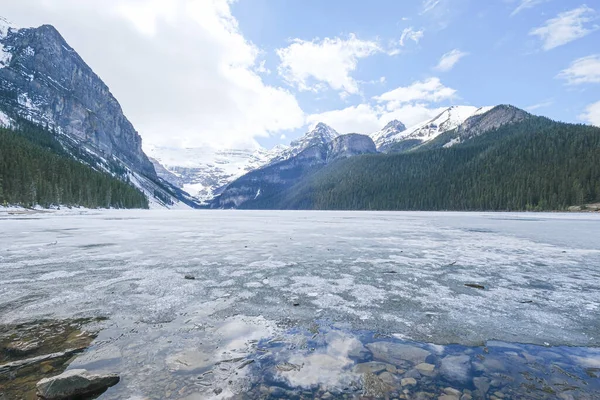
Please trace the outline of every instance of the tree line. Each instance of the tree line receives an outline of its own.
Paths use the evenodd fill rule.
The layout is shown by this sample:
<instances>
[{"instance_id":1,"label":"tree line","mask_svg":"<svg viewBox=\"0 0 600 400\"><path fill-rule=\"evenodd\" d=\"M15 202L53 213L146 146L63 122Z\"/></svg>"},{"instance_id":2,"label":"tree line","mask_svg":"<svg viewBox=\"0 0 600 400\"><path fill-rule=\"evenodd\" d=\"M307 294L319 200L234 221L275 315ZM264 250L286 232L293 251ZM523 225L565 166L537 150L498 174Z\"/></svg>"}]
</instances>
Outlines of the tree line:
<instances>
[{"instance_id":1,"label":"tree line","mask_svg":"<svg viewBox=\"0 0 600 400\"><path fill-rule=\"evenodd\" d=\"M449 148L426 149L400 154L364 155L337 161L301 179L298 183L279 192L245 203L244 208L320 209L366 210L462 210L523 211L564 210L571 206L600 201L600 129L592 126L560 123L541 117L533 117L518 123L506 125L463 143Z\"/></svg>"},{"instance_id":2,"label":"tree line","mask_svg":"<svg viewBox=\"0 0 600 400\"><path fill-rule=\"evenodd\" d=\"M125 170L115 171L119 166L112 166L111 170L116 176L95 170L90 166L76 160L67 152L52 132L31 124L20 124L18 129L0 128L0 204L17 205L28 207L39 205L43 207L58 206L81 206L91 208L148 208L148 201L145 195L127 182ZM125 181L115 177L122 176Z\"/></svg>"}]
</instances>

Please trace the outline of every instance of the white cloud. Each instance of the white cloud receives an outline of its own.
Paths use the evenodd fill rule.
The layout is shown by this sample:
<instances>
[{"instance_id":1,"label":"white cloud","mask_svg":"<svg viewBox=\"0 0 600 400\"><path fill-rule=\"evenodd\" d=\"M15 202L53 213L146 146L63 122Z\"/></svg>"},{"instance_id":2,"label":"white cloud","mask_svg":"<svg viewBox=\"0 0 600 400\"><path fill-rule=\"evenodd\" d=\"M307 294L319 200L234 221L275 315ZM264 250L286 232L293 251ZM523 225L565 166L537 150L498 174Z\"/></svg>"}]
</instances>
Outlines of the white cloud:
<instances>
[{"instance_id":1,"label":"white cloud","mask_svg":"<svg viewBox=\"0 0 600 400\"><path fill-rule=\"evenodd\" d=\"M429 104L454 98L457 91L443 85L438 78L433 77L424 81L417 81L406 87L400 87L373 98L374 104L365 103L336 110L313 114L307 116L307 123L325 122L341 133L360 133L367 134L377 131L390 121L396 119L401 121L407 126L412 126L432 118L440 113L445 108L433 107Z\"/></svg>"},{"instance_id":2,"label":"white cloud","mask_svg":"<svg viewBox=\"0 0 600 400\"><path fill-rule=\"evenodd\" d=\"M279 73L287 82L304 91L310 90L315 91L323 90L325 84L337 91L347 94L354 94L359 93L358 83L351 75L357 66L358 60L383 51L377 42L358 39L355 35L351 34L348 39L334 38L317 39L310 41L294 39L288 47L276 50L281 62L278 69Z\"/></svg>"},{"instance_id":3,"label":"white cloud","mask_svg":"<svg viewBox=\"0 0 600 400\"><path fill-rule=\"evenodd\" d=\"M314 114L307 116L307 122L311 124L319 122L323 122L331 126L341 133L354 133L369 134L379 130L389 122L395 119L399 120L409 127L430 119L439 114L443 108L430 108L423 104L410 104L401 106L393 110L389 111L384 107L376 105L374 106L367 104L360 104L355 106L351 106L343 109Z\"/></svg>"},{"instance_id":4,"label":"white cloud","mask_svg":"<svg viewBox=\"0 0 600 400\"><path fill-rule=\"evenodd\" d=\"M525 109L528 111L532 112L541 108L545 108L550 106L554 104L554 101L552 100L547 100L542 102L526 107Z\"/></svg>"},{"instance_id":5,"label":"white cloud","mask_svg":"<svg viewBox=\"0 0 600 400\"><path fill-rule=\"evenodd\" d=\"M441 83L440 79L435 76L424 81L418 81L413 83L409 86L404 87L400 87L373 98L380 103L385 103L387 110L393 110L398 108L403 104L413 102L437 102L454 98L457 90L445 86Z\"/></svg>"},{"instance_id":6,"label":"white cloud","mask_svg":"<svg viewBox=\"0 0 600 400\"><path fill-rule=\"evenodd\" d=\"M323 122L331 126L341 133L369 133L380 129L379 112L374 108L367 104L360 104L353 106L338 110L334 110L307 116L307 122L313 124L319 122Z\"/></svg>"},{"instance_id":7,"label":"white cloud","mask_svg":"<svg viewBox=\"0 0 600 400\"><path fill-rule=\"evenodd\" d=\"M565 79L569 85L592 83L600 83L600 55L593 55L581 58L580 58L572 62L568 68L560 72L557 76L558 78Z\"/></svg>"},{"instance_id":8,"label":"white cloud","mask_svg":"<svg viewBox=\"0 0 600 400\"><path fill-rule=\"evenodd\" d=\"M511 17L514 16L520 12L524 10L532 8L549 0L521 0L520 3L514 10L511 14Z\"/></svg>"},{"instance_id":9,"label":"white cloud","mask_svg":"<svg viewBox=\"0 0 600 400\"><path fill-rule=\"evenodd\" d=\"M600 100L587 106L584 113L579 116L580 119L596 126L600 127Z\"/></svg>"},{"instance_id":10,"label":"white cloud","mask_svg":"<svg viewBox=\"0 0 600 400\"><path fill-rule=\"evenodd\" d=\"M108 0L101 2L73 0L22 0L4 3L2 11L23 26L53 24L82 57L107 84L144 140L144 144L183 146L201 143L224 144L253 143L256 136L279 135L280 131L301 127L304 123L304 114L294 95L285 89L266 84L257 72L264 69L259 49L241 34L236 18L232 17L229 0L174 0L170 1Z\"/></svg>"},{"instance_id":11,"label":"white cloud","mask_svg":"<svg viewBox=\"0 0 600 400\"><path fill-rule=\"evenodd\" d=\"M415 42L417 44L419 43L420 39L422 39L424 35L424 31L422 30L414 30L413 27L408 27L410 28L405 28L402 33L399 42L400 46L405 46L407 40L411 40Z\"/></svg>"},{"instance_id":12,"label":"white cloud","mask_svg":"<svg viewBox=\"0 0 600 400\"><path fill-rule=\"evenodd\" d=\"M530 31L530 35L538 36L543 42L542 48L547 51L588 35L599 28L598 25L590 25L591 22L597 19L595 10L585 5L583 5L575 9L566 12L560 13L557 17L547 20L543 26L534 29Z\"/></svg>"},{"instance_id":13,"label":"white cloud","mask_svg":"<svg viewBox=\"0 0 600 400\"><path fill-rule=\"evenodd\" d=\"M462 58L469 54L466 52L464 52L458 49L453 50L444 54L441 58L438 64L434 69L441 71L448 71L453 68L456 63Z\"/></svg>"},{"instance_id":14,"label":"white cloud","mask_svg":"<svg viewBox=\"0 0 600 400\"><path fill-rule=\"evenodd\" d=\"M432 10L439 4L441 0L423 0L422 6L423 10L422 9L422 14L426 13Z\"/></svg>"}]
</instances>

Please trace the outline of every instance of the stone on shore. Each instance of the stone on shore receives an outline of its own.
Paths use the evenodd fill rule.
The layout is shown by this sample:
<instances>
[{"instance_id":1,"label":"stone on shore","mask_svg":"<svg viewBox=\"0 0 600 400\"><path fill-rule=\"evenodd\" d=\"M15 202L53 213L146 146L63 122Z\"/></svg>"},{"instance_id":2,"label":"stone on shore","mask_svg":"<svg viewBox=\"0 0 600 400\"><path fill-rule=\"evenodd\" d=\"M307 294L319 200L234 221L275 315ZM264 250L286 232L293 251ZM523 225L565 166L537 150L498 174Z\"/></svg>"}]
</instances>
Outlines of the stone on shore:
<instances>
[{"instance_id":1,"label":"stone on shore","mask_svg":"<svg viewBox=\"0 0 600 400\"><path fill-rule=\"evenodd\" d=\"M37 396L42 399L47 400L60 400L92 395L101 393L110 387L118 383L120 379L119 375L113 374L99 375L91 374L87 371L82 369L76 369L67 371L60 375L49 378L44 378L37 383Z\"/></svg>"}]
</instances>

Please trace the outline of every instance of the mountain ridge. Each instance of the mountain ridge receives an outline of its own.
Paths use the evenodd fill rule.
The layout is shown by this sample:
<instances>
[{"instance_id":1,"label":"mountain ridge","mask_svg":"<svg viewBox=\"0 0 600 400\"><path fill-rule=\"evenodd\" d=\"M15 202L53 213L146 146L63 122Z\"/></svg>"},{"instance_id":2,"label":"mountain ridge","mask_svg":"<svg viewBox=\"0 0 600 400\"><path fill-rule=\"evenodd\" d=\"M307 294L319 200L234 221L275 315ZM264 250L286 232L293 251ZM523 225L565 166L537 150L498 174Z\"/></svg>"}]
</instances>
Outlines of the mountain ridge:
<instances>
[{"instance_id":1,"label":"mountain ridge","mask_svg":"<svg viewBox=\"0 0 600 400\"><path fill-rule=\"evenodd\" d=\"M78 147L85 150L94 161L94 168L102 171L123 170L120 179L131 183L146 194L152 206L162 207L183 206L196 207L196 203L185 193L159 178L151 162L143 151L141 137L124 114L122 108L107 86L51 24L33 28L17 28L9 26L3 19L0 37L0 51L3 62L0 66L0 101L1 123L6 126L17 126L19 120L26 120L56 132L56 137L68 148Z\"/></svg>"},{"instance_id":2,"label":"mountain ridge","mask_svg":"<svg viewBox=\"0 0 600 400\"><path fill-rule=\"evenodd\" d=\"M555 122L543 117L534 116L513 106L499 105L473 119L462 129L456 128L439 135L417 151L407 151L399 153L365 154L310 168L295 174L293 182L277 187L278 191L267 196L261 195L273 190L269 185L273 183L268 172L259 170L249 179L242 177L232 183L212 203L212 207L229 207L257 209L376 209L399 210L548 210L565 209L573 205L592 203L600 200L600 165L596 162L600 151L600 128ZM260 188L261 196L242 198L240 188L247 193L258 193ZM287 163L297 164L302 161L292 157Z\"/></svg>"}]
</instances>

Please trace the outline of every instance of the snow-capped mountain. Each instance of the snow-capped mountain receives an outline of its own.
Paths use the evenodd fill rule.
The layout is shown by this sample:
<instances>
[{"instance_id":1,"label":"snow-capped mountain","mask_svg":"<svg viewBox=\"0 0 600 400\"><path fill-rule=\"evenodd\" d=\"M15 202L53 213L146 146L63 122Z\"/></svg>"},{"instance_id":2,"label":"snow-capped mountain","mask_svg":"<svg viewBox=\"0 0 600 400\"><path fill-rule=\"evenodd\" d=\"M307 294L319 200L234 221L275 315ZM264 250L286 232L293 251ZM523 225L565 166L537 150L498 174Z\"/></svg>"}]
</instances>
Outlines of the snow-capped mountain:
<instances>
[{"instance_id":1,"label":"snow-capped mountain","mask_svg":"<svg viewBox=\"0 0 600 400\"><path fill-rule=\"evenodd\" d=\"M180 187L200 200L205 201L213 198L226 185L240 176L267 163L271 153L261 147L251 148L223 149L206 144L201 146L190 148L176 148L148 146L146 151L154 163L158 174L164 179Z\"/></svg>"},{"instance_id":2,"label":"snow-capped mountain","mask_svg":"<svg viewBox=\"0 0 600 400\"><path fill-rule=\"evenodd\" d=\"M340 135L339 133L329 126L319 121L314 128L298 139L292 141L288 147L275 150L270 152L270 156L269 163L272 163L286 160L297 155L304 150L315 145L323 146L332 141Z\"/></svg>"},{"instance_id":3,"label":"snow-capped mountain","mask_svg":"<svg viewBox=\"0 0 600 400\"><path fill-rule=\"evenodd\" d=\"M76 158L69 149L86 152L86 163L96 169L132 183L148 197L151 206L163 207L196 206L186 193L159 179L152 164L142 149L141 137L123 113L121 106L104 83L65 40L53 26L45 25L35 28L14 28L4 19L0 19L0 111L0 118L4 125L18 125L20 120L26 120L58 132L57 137L68 152Z\"/></svg>"},{"instance_id":4,"label":"snow-capped mountain","mask_svg":"<svg viewBox=\"0 0 600 400\"><path fill-rule=\"evenodd\" d=\"M334 129L323 123L318 123L315 127L297 140L292 141L290 145L278 145L269 150L263 148L257 145L251 148L222 149L206 144L192 148L174 148L151 146L147 146L146 151L151 158L160 177L181 188L201 201L207 201L220 194L226 185L243 175L249 172L269 164L286 160L296 156L304 150L315 145L324 146L340 135Z\"/></svg>"},{"instance_id":5,"label":"snow-capped mountain","mask_svg":"<svg viewBox=\"0 0 600 400\"><path fill-rule=\"evenodd\" d=\"M370 135L376 143L378 150L383 151L388 151L393 146L397 147L399 143L404 143L402 150L410 148L431 141L443 133L457 128L468 119L474 116L486 113L494 107L455 106L451 106L432 119L423 122L403 130L394 133L393 127L386 132L386 128Z\"/></svg>"},{"instance_id":6,"label":"snow-capped mountain","mask_svg":"<svg viewBox=\"0 0 600 400\"><path fill-rule=\"evenodd\" d=\"M406 126L401 122L397 120L391 120L382 130L369 134L378 147L382 144L393 140L393 138L398 137L402 132L406 131Z\"/></svg>"}]
</instances>

